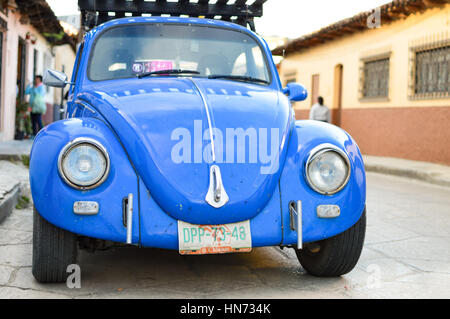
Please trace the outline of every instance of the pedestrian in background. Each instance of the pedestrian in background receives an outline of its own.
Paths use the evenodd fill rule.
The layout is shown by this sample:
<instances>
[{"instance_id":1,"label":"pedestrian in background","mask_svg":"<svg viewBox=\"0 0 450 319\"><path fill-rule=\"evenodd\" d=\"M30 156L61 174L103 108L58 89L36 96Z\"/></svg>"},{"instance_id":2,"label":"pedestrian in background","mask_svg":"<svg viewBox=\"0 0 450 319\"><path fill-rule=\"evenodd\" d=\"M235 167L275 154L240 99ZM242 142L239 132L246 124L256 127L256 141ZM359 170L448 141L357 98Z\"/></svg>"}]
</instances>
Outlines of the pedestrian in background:
<instances>
[{"instance_id":1,"label":"pedestrian in background","mask_svg":"<svg viewBox=\"0 0 450 319\"><path fill-rule=\"evenodd\" d=\"M43 128L42 119L42 115L46 113L45 95L46 93L45 88L43 84L43 77L39 75L35 77L33 84L28 86L25 92L26 95L30 95L29 103L30 105L31 118L33 133L35 137L39 131Z\"/></svg>"},{"instance_id":2,"label":"pedestrian in background","mask_svg":"<svg viewBox=\"0 0 450 319\"><path fill-rule=\"evenodd\" d=\"M319 96L318 99L318 103L314 104L311 109L310 112L310 119L319 121L331 123L331 116L330 111L328 107L324 105L324 101L323 97Z\"/></svg>"}]
</instances>

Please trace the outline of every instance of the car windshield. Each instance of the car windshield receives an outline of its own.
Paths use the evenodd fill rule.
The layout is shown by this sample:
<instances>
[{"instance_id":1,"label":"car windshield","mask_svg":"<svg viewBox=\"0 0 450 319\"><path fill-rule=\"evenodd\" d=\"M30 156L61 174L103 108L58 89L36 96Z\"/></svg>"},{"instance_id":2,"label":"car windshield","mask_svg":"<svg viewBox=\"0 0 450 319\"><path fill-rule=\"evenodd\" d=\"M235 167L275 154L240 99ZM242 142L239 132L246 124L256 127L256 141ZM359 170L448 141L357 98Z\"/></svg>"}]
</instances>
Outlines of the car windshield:
<instances>
[{"instance_id":1,"label":"car windshield","mask_svg":"<svg viewBox=\"0 0 450 319\"><path fill-rule=\"evenodd\" d=\"M183 70L199 72L194 74L182 72L171 76L230 76L230 79L235 80L242 78L263 80L258 83L270 82L270 77L263 51L260 46L254 38L242 32L221 28L189 25L161 24L143 24L116 27L106 31L100 35L95 44L91 58L88 74L89 80L98 81L135 77L150 72L165 70Z\"/></svg>"}]
</instances>

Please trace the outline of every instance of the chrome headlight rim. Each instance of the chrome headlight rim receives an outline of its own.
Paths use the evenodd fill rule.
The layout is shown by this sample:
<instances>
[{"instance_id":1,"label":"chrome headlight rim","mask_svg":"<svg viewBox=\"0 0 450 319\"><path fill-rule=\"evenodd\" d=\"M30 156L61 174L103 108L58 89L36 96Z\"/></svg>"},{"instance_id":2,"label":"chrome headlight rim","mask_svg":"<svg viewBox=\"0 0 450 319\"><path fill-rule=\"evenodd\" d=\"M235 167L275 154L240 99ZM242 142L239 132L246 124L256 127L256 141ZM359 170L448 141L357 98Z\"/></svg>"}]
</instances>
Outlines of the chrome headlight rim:
<instances>
[{"instance_id":1,"label":"chrome headlight rim","mask_svg":"<svg viewBox=\"0 0 450 319\"><path fill-rule=\"evenodd\" d=\"M315 191L323 195L333 195L341 191L347 185L352 173L352 169L350 161L348 155L342 149L335 145L329 143L325 143L319 145L311 150L307 159L305 167L305 176L309 186ZM346 177L344 181L341 186L333 191L328 192L322 190L315 186L313 182L312 182L308 173L309 167L313 160L317 157L326 152L330 152L330 151L334 152L341 156L348 168L348 172Z\"/></svg>"},{"instance_id":2,"label":"chrome headlight rim","mask_svg":"<svg viewBox=\"0 0 450 319\"><path fill-rule=\"evenodd\" d=\"M73 140L66 144L62 149L59 154L58 159L58 170L61 177L69 186L78 190L90 190L98 187L105 182L109 175L110 171L110 160L109 155L105 147L101 143L94 139L90 138L81 137ZM82 144L88 144L96 148L105 158L106 168L102 178L97 181L91 185L79 185L71 181L66 175L63 168L63 162L65 158L70 151Z\"/></svg>"}]
</instances>

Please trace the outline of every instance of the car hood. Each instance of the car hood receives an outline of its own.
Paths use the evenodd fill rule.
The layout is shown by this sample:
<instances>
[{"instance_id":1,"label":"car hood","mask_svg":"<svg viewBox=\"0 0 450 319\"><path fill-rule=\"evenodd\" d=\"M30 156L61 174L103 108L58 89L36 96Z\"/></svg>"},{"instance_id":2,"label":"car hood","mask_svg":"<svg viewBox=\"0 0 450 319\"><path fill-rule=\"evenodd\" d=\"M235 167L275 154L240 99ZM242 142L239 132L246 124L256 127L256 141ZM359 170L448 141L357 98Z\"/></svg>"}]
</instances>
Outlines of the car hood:
<instances>
[{"instance_id":1,"label":"car hood","mask_svg":"<svg viewBox=\"0 0 450 319\"><path fill-rule=\"evenodd\" d=\"M151 195L165 212L176 219L195 224L223 224L251 219L262 211L275 191L285 158L290 124L290 109L287 103L280 103L280 99L285 97L280 93L268 87L240 82L223 80L176 78L161 77L138 80L113 81L99 85L83 96L93 104L111 125L126 149L135 167ZM214 164L219 166L224 189L229 198L228 202L220 208L214 208L205 201L210 184L210 167ZM216 161L212 162L209 127L213 127Z\"/></svg>"}]
</instances>

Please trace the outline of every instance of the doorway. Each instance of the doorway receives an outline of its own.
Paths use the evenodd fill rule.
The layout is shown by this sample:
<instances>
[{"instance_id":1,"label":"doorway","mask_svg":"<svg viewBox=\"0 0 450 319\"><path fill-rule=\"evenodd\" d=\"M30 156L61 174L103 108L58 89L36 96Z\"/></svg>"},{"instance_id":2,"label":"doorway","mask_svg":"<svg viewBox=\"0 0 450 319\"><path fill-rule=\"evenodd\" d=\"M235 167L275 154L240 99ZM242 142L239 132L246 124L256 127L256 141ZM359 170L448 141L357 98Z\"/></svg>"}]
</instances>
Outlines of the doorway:
<instances>
[{"instance_id":1,"label":"doorway","mask_svg":"<svg viewBox=\"0 0 450 319\"><path fill-rule=\"evenodd\" d=\"M319 96L319 81L320 79L319 74L314 74L312 76L311 96L311 106L318 102L317 100Z\"/></svg>"},{"instance_id":2,"label":"doorway","mask_svg":"<svg viewBox=\"0 0 450 319\"><path fill-rule=\"evenodd\" d=\"M335 68L334 73L334 89L333 106L332 123L337 126L341 126L342 116L342 100L343 78L343 66L342 64L338 64Z\"/></svg>"},{"instance_id":3,"label":"doorway","mask_svg":"<svg viewBox=\"0 0 450 319\"><path fill-rule=\"evenodd\" d=\"M26 41L19 37L18 54L17 76L17 79L18 97L22 100L24 99L26 86L25 88L26 82Z\"/></svg>"},{"instance_id":4,"label":"doorway","mask_svg":"<svg viewBox=\"0 0 450 319\"><path fill-rule=\"evenodd\" d=\"M3 43L4 35L2 31L0 31L0 133L2 130L2 122L3 124L2 117L2 98L3 98L2 94L3 90L2 91L3 85L2 81L3 77L3 73L2 75L3 69Z\"/></svg>"}]
</instances>

